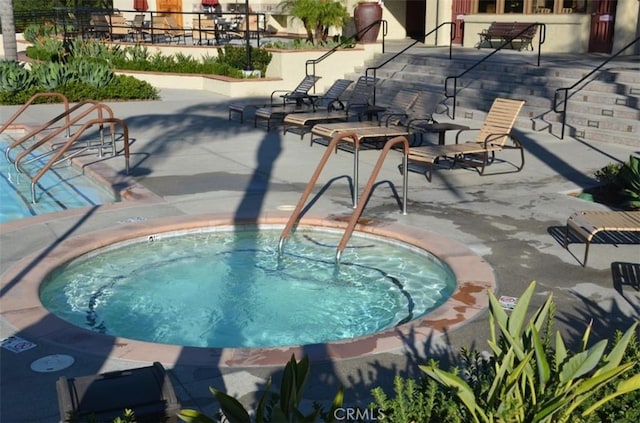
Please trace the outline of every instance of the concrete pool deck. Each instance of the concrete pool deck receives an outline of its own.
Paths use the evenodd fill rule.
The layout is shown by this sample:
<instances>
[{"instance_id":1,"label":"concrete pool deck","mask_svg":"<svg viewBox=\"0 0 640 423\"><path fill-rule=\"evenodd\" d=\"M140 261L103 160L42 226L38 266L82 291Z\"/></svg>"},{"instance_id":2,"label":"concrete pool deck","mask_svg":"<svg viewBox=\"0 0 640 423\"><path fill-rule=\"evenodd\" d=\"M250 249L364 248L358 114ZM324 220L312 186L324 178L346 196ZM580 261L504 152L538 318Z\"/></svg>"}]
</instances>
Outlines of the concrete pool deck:
<instances>
[{"instance_id":1,"label":"concrete pool deck","mask_svg":"<svg viewBox=\"0 0 640 423\"><path fill-rule=\"evenodd\" d=\"M587 268L580 266L584 244L571 244L568 252L562 245L563 229L569 214L579 210L599 210L607 207L566 195L594 184L593 172L612 162L625 160L640 147L586 142L570 138L562 140L543 132L517 131L526 151L526 164L522 172L480 177L472 170L436 171L432 184L416 173L409 174L407 215L401 214L390 185L401 193L402 177L397 170L401 155L392 155L385 163L377 180L390 182L377 186L362 216L366 219L428 231L466 246L493 266L498 295L518 297L533 279L538 283L533 305L540 305L550 292L557 302L556 327L567 336L569 344L578 343L585 327L593 320L593 337L608 337L617 329L625 329L640 316L640 291L619 275L619 268L637 269L640 253L637 245L593 244ZM165 219L216 214L244 218L284 212L296 204L325 149L295 135L259 129L227 119L228 98L200 91L162 90L162 100L153 102L109 103L117 116L126 120L133 141L131 167L136 186L129 193L138 200L29 219L0 226L0 255L3 273L28 256L35 266L44 254L55 255L61 242L75 237ZM156 359L152 350L145 361L118 358L122 344L104 342L83 352L82 339L71 339L69 348L48 339L56 319L46 314L21 329L14 324L21 316L5 317L10 311L3 304L0 337L16 335L36 345L18 354L0 347L0 422L51 422L59 420L55 381L61 376L78 376L148 365ZM365 407L370 401L369 390L380 385L390 392L394 375L419 376L417 365L432 357L447 362L462 346L485 350L489 333L487 311L439 336L425 338L406 333L400 348L364 357L313 363L305 397L311 400L330 400L341 383L346 387L345 402ZM207 387L212 386L250 401L272 374L277 384L282 365L261 367L223 366L215 356L209 364L194 361L187 350L177 356L170 367L173 385L184 408L198 408L211 415L218 407ZM331 158L314 193L325 187L310 211L315 215L343 218L351 213L351 197L344 177L352 173L353 155L340 151ZM53 354L68 354L76 358L72 366L60 371L38 374L29 367L34 360ZM34 106L23 120L39 123L61 111L51 106ZM378 151L363 151L360 157L361 187L378 157ZM106 158L100 162L122 179L123 160ZM22 275L17 275L11 284L1 287L3 296L19 288ZM5 121L16 108L1 107L0 121ZM479 122L461 122L477 128ZM507 164L495 162L490 170Z\"/></svg>"}]
</instances>

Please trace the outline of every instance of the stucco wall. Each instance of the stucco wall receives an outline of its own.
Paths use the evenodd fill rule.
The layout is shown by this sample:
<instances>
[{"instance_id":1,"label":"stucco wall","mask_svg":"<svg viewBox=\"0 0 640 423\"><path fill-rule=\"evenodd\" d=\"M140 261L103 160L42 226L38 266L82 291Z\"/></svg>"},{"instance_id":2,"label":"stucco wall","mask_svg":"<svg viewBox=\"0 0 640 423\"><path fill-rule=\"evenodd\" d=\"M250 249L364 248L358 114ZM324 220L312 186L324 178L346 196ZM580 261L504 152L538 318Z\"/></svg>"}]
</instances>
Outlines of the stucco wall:
<instances>
[{"instance_id":1,"label":"stucco wall","mask_svg":"<svg viewBox=\"0 0 640 423\"><path fill-rule=\"evenodd\" d=\"M588 43L590 15L578 14L560 14L558 15L546 15L544 19L546 30L546 36L542 48L542 52L557 52L561 53L572 52L586 52L588 48ZM529 22L538 22L540 15L530 14L504 14L500 15L488 14L471 14L465 16L464 47L477 47L480 39L478 34L489 26L494 21L502 22L506 21ZM532 46L537 50L538 41L541 35L541 30L538 30Z\"/></svg>"}]
</instances>

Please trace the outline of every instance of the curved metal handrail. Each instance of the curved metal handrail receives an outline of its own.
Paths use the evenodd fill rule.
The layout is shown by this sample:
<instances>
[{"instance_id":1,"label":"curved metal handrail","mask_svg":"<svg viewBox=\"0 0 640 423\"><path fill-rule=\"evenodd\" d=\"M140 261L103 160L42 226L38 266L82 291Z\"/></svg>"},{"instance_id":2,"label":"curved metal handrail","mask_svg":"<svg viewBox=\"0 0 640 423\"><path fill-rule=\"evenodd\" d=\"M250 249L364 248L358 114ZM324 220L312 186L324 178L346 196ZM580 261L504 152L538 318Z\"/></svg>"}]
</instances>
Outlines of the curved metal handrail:
<instances>
[{"instance_id":1,"label":"curved metal handrail","mask_svg":"<svg viewBox=\"0 0 640 423\"><path fill-rule=\"evenodd\" d=\"M371 193L376 178L384 162L389 151L397 144L403 144L403 161L402 165L403 181L403 215L406 215L406 209L408 185L408 161L409 143L406 137L400 136L387 141L383 149L364 189L358 206L351 216L346 229L337 247L335 260L338 265L346 245L352 234Z\"/></svg>"},{"instance_id":2,"label":"curved metal handrail","mask_svg":"<svg viewBox=\"0 0 640 423\"><path fill-rule=\"evenodd\" d=\"M360 148L360 142L354 131L343 132L336 135L332 138L327 147L299 200L281 234L278 244L278 255L282 257L285 242L290 233L299 220L303 208L329 158L331 157L339 142L343 141L352 142L356 151ZM355 189L357 192L357 185Z\"/></svg>"},{"instance_id":3,"label":"curved metal handrail","mask_svg":"<svg viewBox=\"0 0 640 423\"><path fill-rule=\"evenodd\" d=\"M449 76L445 78L444 91L445 98L453 98L453 103L451 108L452 112L451 118L455 119L457 88L457 81L462 77L502 49L506 46L511 44L513 40L517 38L535 26L539 26L538 49L537 66L540 67L541 47L546 40L546 26L544 23L534 22L529 25L516 34L511 36L491 52L458 75L454 76ZM453 93L450 95L449 84L449 80L453 80Z\"/></svg>"},{"instance_id":4,"label":"curved metal handrail","mask_svg":"<svg viewBox=\"0 0 640 423\"><path fill-rule=\"evenodd\" d=\"M365 71L365 76L369 77L369 71L373 71L372 77L375 82L376 75L376 71L402 54L421 41L422 40L416 40L405 47L383 62L373 67L368 67ZM446 25L450 25L449 55L449 61L452 57L452 43L455 38L456 30L454 22L443 22L433 29L424 35L424 39L425 38L434 33L442 27ZM376 88L374 84L372 96L372 102L374 106L376 103Z\"/></svg>"},{"instance_id":5,"label":"curved metal handrail","mask_svg":"<svg viewBox=\"0 0 640 423\"><path fill-rule=\"evenodd\" d=\"M59 115L43 125L31 131L7 147L5 154L7 161L15 165L17 170L20 171L18 164L19 159L26 155L61 133L66 130L69 135L70 131L69 128L87 116L92 112L98 110L98 117L102 118L103 110L106 110L110 118L113 118L113 112L111 108L105 104L92 100L88 100L79 103L70 108L69 111ZM64 125L54 130L30 146L17 156L15 160L11 160L10 153L12 149L26 142L34 136L50 127L54 123L58 121L64 117L66 121ZM88 104L93 105L90 108L72 119L69 114Z\"/></svg>"},{"instance_id":6,"label":"curved metal handrail","mask_svg":"<svg viewBox=\"0 0 640 423\"><path fill-rule=\"evenodd\" d=\"M101 127L108 122L114 131L116 124L120 125L123 132L125 164L125 173L129 175L130 150L128 128L125 122L121 119L110 117L108 118L103 118L93 119L87 122L62 146L58 148L50 160L33 176L31 176L27 173L31 180L31 189L32 203L36 204L35 187L39 179L53 166L54 166L63 155L78 139L87 129L95 125L100 125ZM16 166L18 162L16 159Z\"/></svg>"},{"instance_id":7,"label":"curved metal handrail","mask_svg":"<svg viewBox=\"0 0 640 423\"><path fill-rule=\"evenodd\" d=\"M553 111L556 113L562 113L561 123L562 123L560 139L564 139L566 120L567 104L569 96L569 91L575 88L596 72L598 71L605 65L618 56L627 49L640 41L640 36L623 47L616 53L612 55L569 87L562 87L555 90L553 104ZM557 102L561 91L564 95L561 102ZM559 104L563 104L562 110L559 110Z\"/></svg>"},{"instance_id":8,"label":"curved metal handrail","mask_svg":"<svg viewBox=\"0 0 640 423\"><path fill-rule=\"evenodd\" d=\"M0 128L0 134L4 132L13 122L29 108L37 98L46 97L57 97L61 98L65 107L65 113L69 113L69 101L67 97L60 93L52 92L50 93L38 93L34 95L11 116ZM69 136L71 134L66 134Z\"/></svg>"}]
</instances>

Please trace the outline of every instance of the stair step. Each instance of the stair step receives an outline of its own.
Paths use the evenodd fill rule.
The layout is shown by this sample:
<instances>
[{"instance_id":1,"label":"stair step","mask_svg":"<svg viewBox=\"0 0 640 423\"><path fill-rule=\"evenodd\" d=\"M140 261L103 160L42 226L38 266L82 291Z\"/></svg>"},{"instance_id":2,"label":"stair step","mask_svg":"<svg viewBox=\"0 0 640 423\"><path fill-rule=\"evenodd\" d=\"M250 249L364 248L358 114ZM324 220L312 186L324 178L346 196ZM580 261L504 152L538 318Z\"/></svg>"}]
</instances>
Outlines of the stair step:
<instances>
[{"instance_id":1,"label":"stair step","mask_svg":"<svg viewBox=\"0 0 640 423\"><path fill-rule=\"evenodd\" d=\"M458 78L455 111L456 119L467 119L476 120L481 124L495 97L519 98L527 101L516 123L516 127L529 130L548 131L552 134L560 134L562 114L553 111L554 98L563 94L558 89L572 86L576 81L592 72L596 65L583 57L571 59L561 59L542 56L541 66L536 66L537 56L520 52L516 55L499 52L482 63L475 65L483 55L469 49L454 50L452 61L442 51L422 47L412 49L376 70L376 76L380 79L376 91L376 103L384 104L387 97L402 89L423 90L444 93L447 78L465 73L462 77ZM569 92L565 133L583 139L636 145L640 145L640 64L619 58L607 64ZM362 74L368 69L391 58L393 53L379 54L355 72ZM449 109L449 115L453 114L453 101L450 97L445 102ZM452 92L454 79L450 78L447 89Z\"/></svg>"}]
</instances>

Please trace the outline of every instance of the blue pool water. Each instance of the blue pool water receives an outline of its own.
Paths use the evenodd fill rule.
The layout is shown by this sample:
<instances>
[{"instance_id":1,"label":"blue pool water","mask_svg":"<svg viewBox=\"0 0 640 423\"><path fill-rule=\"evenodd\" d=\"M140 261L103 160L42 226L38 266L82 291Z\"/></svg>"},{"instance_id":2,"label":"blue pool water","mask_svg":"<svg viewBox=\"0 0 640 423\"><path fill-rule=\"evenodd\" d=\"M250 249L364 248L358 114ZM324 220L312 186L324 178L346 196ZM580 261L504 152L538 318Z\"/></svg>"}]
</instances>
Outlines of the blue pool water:
<instances>
[{"instance_id":1,"label":"blue pool water","mask_svg":"<svg viewBox=\"0 0 640 423\"><path fill-rule=\"evenodd\" d=\"M73 324L96 332L149 342L201 347L275 347L305 345L349 339L386 330L422 316L436 308L449 298L456 286L455 276L446 265L427 252L382 238L354 234L347 247L341 265L337 268L334 262L335 250L342 233L324 229L300 228L288 239L283 257L278 259L277 248L280 228L236 227L167 234L135 240L90 253L56 270L41 286L40 297L43 304L50 312Z\"/></svg>"},{"instance_id":2,"label":"blue pool water","mask_svg":"<svg viewBox=\"0 0 640 423\"><path fill-rule=\"evenodd\" d=\"M37 215L70 209L97 205L115 201L114 195L85 176L77 169L67 164L61 164L48 171L37 183L36 194L37 201L34 205L31 200L30 181L24 174L19 174L5 158L4 152L12 140L9 135L3 134L0 137L0 223ZM35 173L34 169L41 167L45 163L42 159L25 167ZM10 155L15 158L21 151L18 147Z\"/></svg>"}]
</instances>

